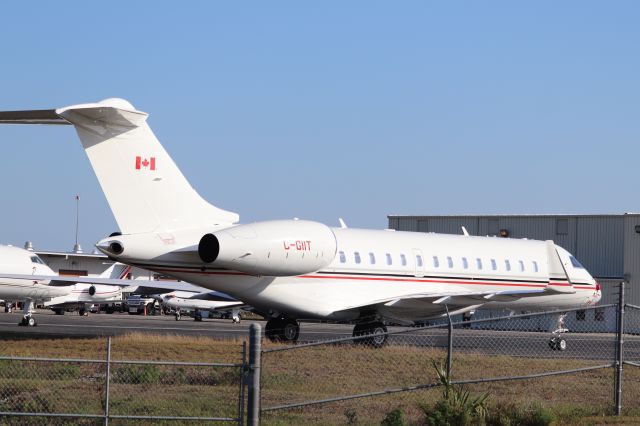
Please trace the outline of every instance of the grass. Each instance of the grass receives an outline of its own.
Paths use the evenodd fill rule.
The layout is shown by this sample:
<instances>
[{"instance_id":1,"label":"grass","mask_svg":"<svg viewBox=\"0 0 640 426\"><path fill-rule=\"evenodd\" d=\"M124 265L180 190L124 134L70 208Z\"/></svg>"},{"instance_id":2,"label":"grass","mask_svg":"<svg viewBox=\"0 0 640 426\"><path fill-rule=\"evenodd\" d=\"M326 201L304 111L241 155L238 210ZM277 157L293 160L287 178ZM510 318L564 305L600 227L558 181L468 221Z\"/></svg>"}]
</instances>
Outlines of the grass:
<instances>
[{"instance_id":1,"label":"grass","mask_svg":"<svg viewBox=\"0 0 640 426\"><path fill-rule=\"evenodd\" d=\"M431 362L444 360L445 352L439 349L392 344L377 351L358 344L320 346L263 354L262 377L262 408L273 406L420 384L438 382ZM204 416L236 416L239 386L239 369L233 368L119 364L112 366L110 406L112 414ZM562 376L520 381L488 383L468 386L473 395L489 393L488 405L513 404L523 407L538 404L553 413L558 425L599 424L640 424L640 408L634 403L640 399L640 368L626 367L624 384L625 418L610 417L613 400L613 369L607 369ZM102 413L104 401L104 364L58 363L23 361L0 361L0 411L28 411ZM312 406L301 409L280 410L263 414L264 425L317 424L380 424L392 410L400 410L409 424L420 424L425 420L421 405L433 405L441 395L441 388L435 388ZM239 339L219 340L203 337L168 336L136 333L112 338L112 360L181 361L235 363L240 361L243 342ZM453 380L528 374L598 365L601 361L554 358L542 359L457 353L454 357ZM105 338L69 339L5 340L0 352L2 356L106 359ZM2 424L20 424L12 419L1 419ZM277 344L265 343L265 349L281 347Z\"/></svg>"}]
</instances>

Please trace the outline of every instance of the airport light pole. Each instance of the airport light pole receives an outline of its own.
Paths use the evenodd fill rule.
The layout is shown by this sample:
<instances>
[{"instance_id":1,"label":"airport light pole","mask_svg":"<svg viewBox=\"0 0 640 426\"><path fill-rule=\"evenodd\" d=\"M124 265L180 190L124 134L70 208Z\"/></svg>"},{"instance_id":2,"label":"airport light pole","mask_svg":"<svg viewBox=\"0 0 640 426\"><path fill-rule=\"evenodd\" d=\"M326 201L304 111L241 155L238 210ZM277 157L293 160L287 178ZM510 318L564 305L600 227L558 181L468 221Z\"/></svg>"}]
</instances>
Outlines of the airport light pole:
<instances>
[{"instance_id":1,"label":"airport light pole","mask_svg":"<svg viewBox=\"0 0 640 426\"><path fill-rule=\"evenodd\" d=\"M74 253L81 253L82 249L78 242L79 226L79 204L80 198L78 194L77 193L75 197L76 203L76 217L75 238L75 242L73 250Z\"/></svg>"}]
</instances>

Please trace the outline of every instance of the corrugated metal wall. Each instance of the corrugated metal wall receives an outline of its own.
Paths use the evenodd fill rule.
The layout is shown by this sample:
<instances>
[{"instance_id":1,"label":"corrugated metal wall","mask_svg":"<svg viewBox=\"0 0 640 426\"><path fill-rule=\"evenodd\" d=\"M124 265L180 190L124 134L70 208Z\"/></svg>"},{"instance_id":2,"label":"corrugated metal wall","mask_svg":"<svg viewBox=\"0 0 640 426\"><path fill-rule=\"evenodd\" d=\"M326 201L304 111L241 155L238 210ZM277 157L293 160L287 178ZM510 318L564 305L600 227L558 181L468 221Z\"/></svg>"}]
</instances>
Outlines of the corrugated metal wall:
<instances>
[{"instance_id":1,"label":"corrugated metal wall","mask_svg":"<svg viewBox=\"0 0 640 426\"><path fill-rule=\"evenodd\" d=\"M526 238L540 240L552 240L572 253L595 277L612 278L619 278L623 276L625 268L624 245L626 230L624 224L625 217L630 215L574 216L550 216L389 216L389 227L396 230L458 234L462 234L461 227L465 226L471 235L495 235L502 229L507 229L510 238ZM640 273L640 256L636 255L638 267Z\"/></svg>"},{"instance_id":2,"label":"corrugated metal wall","mask_svg":"<svg viewBox=\"0 0 640 426\"><path fill-rule=\"evenodd\" d=\"M625 215L624 226L624 273L629 283L626 293L626 302L640 307L640 233L636 232L635 227L640 225L640 215L636 214Z\"/></svg>"}]
</instances>

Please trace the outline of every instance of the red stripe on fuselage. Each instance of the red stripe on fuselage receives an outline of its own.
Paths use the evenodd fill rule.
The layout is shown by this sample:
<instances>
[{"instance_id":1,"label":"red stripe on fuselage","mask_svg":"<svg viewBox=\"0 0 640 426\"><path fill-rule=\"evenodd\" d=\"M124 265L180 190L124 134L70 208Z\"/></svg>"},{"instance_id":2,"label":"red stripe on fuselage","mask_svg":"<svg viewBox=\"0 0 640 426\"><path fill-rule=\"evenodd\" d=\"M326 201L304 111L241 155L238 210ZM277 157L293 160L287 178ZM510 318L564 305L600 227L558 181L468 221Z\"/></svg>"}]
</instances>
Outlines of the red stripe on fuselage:
<instances>
[{"instance_id":1,"label":"red stripe on fuselage","mask_svg":"<svg viewBox=\"0 0 640 426\"><path fill-rule=\"evenodd\" d=\"M303 275L297 276L297 278L316 279L349 280L372 281L403 282L434 283L472 285L495 286L511 286L522 287L545 288L548 284L532 282L531 283L513 282L493 282L476 280L472 279L466 280L445 280L418 278L386 277L365 276L331 275L320 274L318 275ZM154 269L159 272L174 272L206 275L237 276L251 276L253 275L235 271L201 271L174 269ZM548 285L555 286L572 286L567 282L554 282ZM596 286L578 286L574 285L574 289L581 289L594 290Z\"/></svg>"}]
</instances>

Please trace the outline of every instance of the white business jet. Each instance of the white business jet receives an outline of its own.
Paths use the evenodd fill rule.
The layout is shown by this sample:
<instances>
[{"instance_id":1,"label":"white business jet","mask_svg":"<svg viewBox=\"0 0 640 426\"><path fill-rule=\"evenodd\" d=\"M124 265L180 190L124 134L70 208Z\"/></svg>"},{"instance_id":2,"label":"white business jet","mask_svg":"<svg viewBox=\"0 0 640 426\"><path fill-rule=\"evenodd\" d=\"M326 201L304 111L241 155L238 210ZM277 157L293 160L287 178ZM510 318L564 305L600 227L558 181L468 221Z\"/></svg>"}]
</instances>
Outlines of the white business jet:
<instances>
[{"instance_id":1,"label":"white business jet","mask_svg":"<svg viewBox=\"0 0 640 426\"><path fill-rule=\"evenodd\" d=\"M180 319L183 311L195 311L194 320L201 321L202 317L199 313L203 311L222 311L230 313L232 322L237 323L241 322L240 309L243 303L230 298L226 295L218 292L206 291L208 292L195 293L183 291L171 291L173 292L153 296L165 306L173 310L176 321Z\"/></svg>"},{"instance_id":2,"label":"white business jet","mask_svg":"<svg viewBox=\"0 0 640 426\"><path fill-rule=\"evenodd\" d=\"M194 190L156 138L147 123L147 115L120 98L48 110L0 112L0 123L71 124L76 130L118 224L120 231L97 243L98 248L114 260L152 270L229 294L268 316L265 335L274 340L296 341L299 335L299 319L318 319L355 322L353 335L368 335L369 343L381 347L386 340L384 320L407 324L419 321L486 308L521 310L566 309L592 305L601 299L600 286L572 255L552 242L328 227L318 222L299 220L268 221L239 225L239 215L210 205Z\"/></svg>"},{"instance_id":3,"label":"white business jet","mask_svg":"<svg viewBox=\"0 0 640 426\"><path fill-rule=\"evenodd\" d=\"M81 314L86 310L86 305L121 300L123 292L144 292L150 294L160 294L178 292L185 297L200 297L204 299L202 309L227 311L245 304L220 293L212 294L204 288L183 282L143 280L134 280L124 279L131 269L129 265L116 263L110 267L99 277L77 276L59 276L45 264L37 254L17 247L0 245L0 299L23 301L23 317L19 325L36 326L38 321L33 317L35 302L41 302L55 311L70 306L79 306Z\"/></svg>"},{"instance_id":4,"label":"white business jet","mask_svg":"<svg viewBox=\"0 0 640 426\"><path fill-rule=\"evenodd\" d=\"M89 311L89 305L118 301L122 301L122 291L124 287L120 285L89 284L85 283L77 283L69 285L69 293L61 296L57 296L43 302L44 306L52 310L59 315L63 315L67 308L78 308L78 311L81 316L87 316ZM103 278L121 280L125 278L131 270L131 266L118 263L114 263L98 277Z\"/></svg>"}]
</instances>

